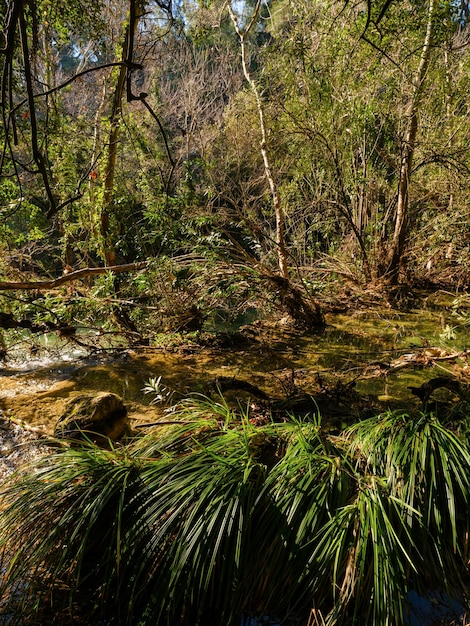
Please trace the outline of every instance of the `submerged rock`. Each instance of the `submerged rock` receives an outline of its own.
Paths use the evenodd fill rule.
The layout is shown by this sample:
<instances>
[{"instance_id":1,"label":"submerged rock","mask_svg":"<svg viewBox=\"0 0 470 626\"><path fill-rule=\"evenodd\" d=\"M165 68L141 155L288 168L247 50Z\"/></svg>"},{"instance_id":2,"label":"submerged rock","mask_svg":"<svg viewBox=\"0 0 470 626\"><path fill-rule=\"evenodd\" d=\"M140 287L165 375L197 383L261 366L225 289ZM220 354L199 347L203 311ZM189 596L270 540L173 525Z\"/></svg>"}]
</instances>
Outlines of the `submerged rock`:
<instances>
[{"instance_id":1,"label":"submerged rock","mask_svg":"<svg viewBox=\"0 0 470 626\"><path fill-rule=\"evenodd\" d=\"M68 403L64 412L58 421L54 433L56 437L77 440L89 440L99 445L108 445L110 440L115 441L130 433L129 421L127 417L127 410L122 400L117 394L103 392L98 394L84 394L75 398Z\"/></svg>"}]
</instances>

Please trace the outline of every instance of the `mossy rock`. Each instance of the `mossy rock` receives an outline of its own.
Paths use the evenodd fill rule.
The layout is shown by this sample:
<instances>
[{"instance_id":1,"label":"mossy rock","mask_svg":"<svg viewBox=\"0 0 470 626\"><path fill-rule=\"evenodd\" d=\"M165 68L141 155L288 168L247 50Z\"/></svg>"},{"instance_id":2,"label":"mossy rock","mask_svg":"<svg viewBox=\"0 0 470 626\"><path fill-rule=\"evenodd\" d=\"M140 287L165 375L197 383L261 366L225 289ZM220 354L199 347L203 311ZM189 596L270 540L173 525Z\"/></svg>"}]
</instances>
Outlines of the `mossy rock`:
<instances>
[{"instance_id":1,"label":"mossy rock","mask_svg":"<svg viewBox=\"0 0 470 626\"><path fill-rule=\"evenodd\" d=\"M117 394L103 392L98 394L84 394L71 400L67 405L63 414L59 419L55 428L55 437L76 440L90 440L99 445L108 445L110 440L114 442L130 432L129 421L127 417L127 410L122 400Z\"/></svg>"}]
</instances>

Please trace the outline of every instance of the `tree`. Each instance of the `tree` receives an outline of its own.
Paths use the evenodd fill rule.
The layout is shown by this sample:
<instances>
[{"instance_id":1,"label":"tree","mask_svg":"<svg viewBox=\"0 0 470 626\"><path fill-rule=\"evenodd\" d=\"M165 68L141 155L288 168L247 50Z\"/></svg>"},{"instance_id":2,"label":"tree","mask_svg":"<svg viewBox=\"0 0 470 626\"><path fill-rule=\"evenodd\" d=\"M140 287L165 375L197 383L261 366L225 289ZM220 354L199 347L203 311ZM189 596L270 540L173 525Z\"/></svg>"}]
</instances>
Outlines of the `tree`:
<instances>
[{"instance_id":1,"label":"tree","mask_svg":"<svg viewBox=\"0 0 470 626\"><path fill-rule=\"evenodd\" d=\"M349 278L361 282L382 279L393 282L406 277L406 260L410 258L411 244L430 215L430 175L436 180L450 182L449 173L459 180L459 210L455 205L452 212L465 210L468 177L462 175L467 168L468 156L466 132L449 111L442 73L446 54L455 72L453 79L466 74L462 63L467 54L462 39L460 19L449 5L438 6L427 3L369 3L367 12L360 6L305 5L282 0L273 5L267 27L271 38L263 58L265 99L271 104L277 141L274 168L284 167L279 191L289 209L287 231L292 255L301 255L314 262L321 252L329 253L328 264ZM452 150L446 143L452 134ZM446 201L443 193L438 203Z\"/></svg>"},{"instance_id":2,"label":"tree","mask_svg":"<svg viewBox=\"0 0 470 626\"><path fill-rule=\"evenodd\" d=\"M408 220L410 197L409 187L413 170L414 158L418 132L418 115L420 111L422 102L424 85L430 61L432 49L432 38L435 33L437 8L437 0L429 0L427 9L428 13L425 36L422 46L419 64L415 74L412 78L412 88L407 107L405 111L406 124L401 153L398 178L397 207L395 215L393 235L390 245L390 249L385 265L382 271L393 284L398 281L400 265L402 263L408 231Z\"/></svg>"},{"instance_id":3,"label":"tree","mask_svg":"<svg viewBox=\"0 0 470 626\"><path fill-rule=\"evenodd\" d=\"M234 9L232 2L228 2L228 9L236 32L239 38L241 49L241 58L244 75L254 95L258 112L261 138L260 149L263 161L265 176L269 186L276 220L276 241L279 270L281 277L288 280L289 275L285 237L285 216L278 190L273 174L267 141L267 130L260 91L258 86L251 74L249 68L249 62L247 58L247 39L251 31L257 23L261 7L261 0L257 0L255 7L245 26L241 26L241 21Z\"/></svg>"},{"instance_id":4,"label":"tree","mask_svg":"<svg viewBox=\"0 0 470 626\"><path fill-rule=\"evenodd\" d=\"M242 18L237 14L232 1L227 4L232 23L239 39L241 50L241 59L244 76L254 96L259 120L260 142L260 150L263 162L264 174L269 187L276 223L276 236L275 241L277 252L279 275L270 277L278 292L282 305L286 307L290 315L305 328L319 330L324 328L324 319L318 303L306 292L292 284L289 275L286 240L285 235L285 213L273 174L268 142L268 136L261 93L257 83L249 69L249 62L247 56L247 39L251 32L257 24L262 6L261 0L257 0L250 16L243 16L246 21L242 27Z\"/></svg>"},{"instance_id":5,"label":"tree","mask_svg":"<svg viewBox=\"0 0 470 626\"><path fill-rule=\"evenodd\" d=\"M140 0L130 0L128 21L125 27L122 48L122 56L112 100L112 105L109 122L110 128L107 149L107 155L105 168L103 197L100 218L100 232L103 244L103 256L107 265L116 266L116 254L110 231L109 214L112 210L115 177L116 173L116 163L118 152L119 133L121 121L123 96L127 91L127 101L133 100L131 81L132 71L142 67L133 63L134 41L138 26L139 18L143 15L144 9Z\"/></svg>"},{"instance_id":6,"label":"tree","mask_svg":"<svg viewBox=\"0 0 470 626\"><path fill-rule=\"evenodd\" d=\"M81 263L84 276L102 272L100 268L83 268L83 262L89 261L88 252L93 249L102 253L113 275L120 273L109 228L108 212L113 193L117 139L123 91L126 87L128 100L132 99L133 46L133 39L139 17L140 2L131 2L126 42L121 60L106 55L106 40L111 40L113 24L104 24L102 11L110 4L92 2L88 12L83 2L60 3L53 0L44 0L38 3L27 3L14 0L8 4L5 20L2 77L3 150L0 165L0 180L7 197L17 199L16 206L11 201L7 218L23 213L26 207L35 206L44 221L35 216L35 224L28 226L37 234L40 223L54 254L48 254L46 271L57 272L57 248L63 243L64 258L58 269L69 274L74 263L72 245L78 243L83 257L74 261ZM106 210L96 216L92 184L97 176L98 163L104 147L98 144L97 119L91 105L102 89L102 77L113 68L118 68L118 83L111 111L111 128L105 180L104 203ZM3 289L29 289L30 281L3 282ZM125 20L125 11L119 2L115 14ZM55 281L40 281L39 290L51 287ZM100 236L106 239L107 245L100 245ZM81 88L81 97L72 91ZM128 270L142 265L127 265ZM14 80L18 75L25 80Z\"/></svg>"}]
</instances>

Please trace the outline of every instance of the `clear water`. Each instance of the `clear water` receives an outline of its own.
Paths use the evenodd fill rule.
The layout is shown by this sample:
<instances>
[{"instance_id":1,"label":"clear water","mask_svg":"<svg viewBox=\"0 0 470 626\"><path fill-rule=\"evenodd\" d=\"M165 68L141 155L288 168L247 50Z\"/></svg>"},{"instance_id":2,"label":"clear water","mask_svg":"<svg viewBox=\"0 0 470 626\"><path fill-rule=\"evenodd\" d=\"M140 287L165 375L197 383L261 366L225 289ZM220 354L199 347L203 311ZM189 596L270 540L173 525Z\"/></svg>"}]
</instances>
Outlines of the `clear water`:
<instances>
[{"instance_id":1,"label":"clear water","mask_svg":"<svg viewBox=\"0 0 470 626\"><path fill-rule=\"evenodd\" d=\"M417 386L437 375L453 375L463 371L467 358L463 352L470 348L470 313L447 302L438 306L434 299L433 306L404 313L390 310L366 310L337 315L328 315L326 332L315 336L304 336L290 326L277 322L269 325L253 322L248 331L238 328L252 339L252 343L232 341L230 347L199 347L192 336L170 336L171 346L155 345L148 348L121 349L122 338L117 338L114 346L108 345L91 355L84 348L63 339L50 339L31 355L20 342L13 357L0 368L0 409L3 399L17 397L22 404L23 418L29 401L48 393L57 397L87 391L105 391L117 393L127 402L147 408L153 398L141 392L149 378L162 377L162 384L181 395L205 391L207 383L219 376L236 377L250 382L274 397L286 397L292 384L307 394L316 376L325 376L330 381L353 383L360 394L377 396L385 402L416 405L417 399L410 394L408 386ZM395 370L386 375L380 371L380 364L389 366L416 355L432 354L449 355L461 353L461 358L426 359L418 366L412 365ZM79 340L95 348L99 347L96 337L82 334ZM42 410L49 410L45 402ZM249 317L256 317L252 310Z\"/></svg>"}]
</instances>

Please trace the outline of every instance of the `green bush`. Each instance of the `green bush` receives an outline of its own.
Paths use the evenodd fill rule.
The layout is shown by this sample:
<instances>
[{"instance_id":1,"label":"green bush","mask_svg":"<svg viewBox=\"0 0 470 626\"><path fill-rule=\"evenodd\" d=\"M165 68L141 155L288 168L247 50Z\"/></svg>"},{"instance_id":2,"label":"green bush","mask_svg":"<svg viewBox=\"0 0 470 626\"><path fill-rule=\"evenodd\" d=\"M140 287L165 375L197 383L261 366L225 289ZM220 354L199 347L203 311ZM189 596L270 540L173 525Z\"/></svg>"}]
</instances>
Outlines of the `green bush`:
<instances>
[{"instance_id":1,"label":"green bush","mask_svg":"<svg viewBox=\"0 0 470 626\"><path fill-rule=\"evenodd\" d=\"M451 591L455 595L464 589L467 554L470 455L467 444L432 416L409 417L401 414L389 414L359 423L339 437L323 433L319 419L253 426L246 414L238 415L223 401L197 397L182 403L167 424L119 449L106 451L93 447L63 448L42 459L3 489L2 545L13 557L2 589L4 597L19 591L25 606L44 610L45 605L62 610L66 602L75 616L80 612L88 619L108 618L119 624L160 625L239 624L242 615L271 616L285 623L306 624L313 608L329 624L403 625L410 589Z\"/></svg>"}]
</instances>

